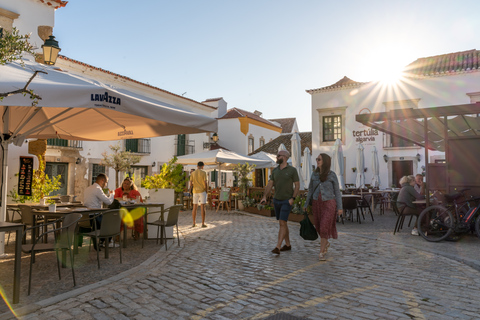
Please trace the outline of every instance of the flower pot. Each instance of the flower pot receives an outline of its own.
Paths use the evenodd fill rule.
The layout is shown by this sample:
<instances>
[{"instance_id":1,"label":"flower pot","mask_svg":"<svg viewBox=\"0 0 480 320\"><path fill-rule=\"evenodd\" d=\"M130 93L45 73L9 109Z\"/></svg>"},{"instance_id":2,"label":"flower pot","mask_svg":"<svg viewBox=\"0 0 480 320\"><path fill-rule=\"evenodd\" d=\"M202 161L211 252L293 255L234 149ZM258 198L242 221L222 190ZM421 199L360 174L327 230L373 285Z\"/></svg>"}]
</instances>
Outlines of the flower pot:
<instances>
[{"instance_id":1,"label":"flower pot","mask_svg":"<svg viewBox=\"0 0 480 320\"><path fill-rule=\"evenodd\" d=\"M241 200L237 200L237 206L238 210L239 210L243 211L245 208Z\"/></svg>"},{"instance_id":2,"label":"flower pot","mask_svg":"<svg viewBox=\"0 0 480 320\"><path fill-rule=\"evenodd\" d=\"M54 203L55 204L51 204L47 207L49 207L49 212L56 212L56 204Z\"/></svg>"}]
</instances>

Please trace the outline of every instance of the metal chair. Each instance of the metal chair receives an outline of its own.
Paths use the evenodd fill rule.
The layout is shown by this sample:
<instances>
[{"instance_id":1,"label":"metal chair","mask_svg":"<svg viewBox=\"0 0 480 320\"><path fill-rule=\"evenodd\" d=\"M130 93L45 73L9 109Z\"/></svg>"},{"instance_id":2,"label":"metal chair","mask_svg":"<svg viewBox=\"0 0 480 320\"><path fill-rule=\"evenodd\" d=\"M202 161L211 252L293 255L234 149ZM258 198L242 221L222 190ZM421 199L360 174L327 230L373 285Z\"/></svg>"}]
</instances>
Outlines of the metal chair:
<instances>
[{"instance_id":1,"label":"metal chair","mask_svg":"<svg viewBox=\"0 0 480 320\"><path fill-rule=\"evenodd\" d=\"M36 224L43 224L45 220L36 218L33 214L32 207L27 205L20 205L18 206L21 212L21 223L25 225L24 232L22 240L22 243L26 244L26 235L25 228L27 228L27 226L32 226ZM31 235L32 243L36 237L35 234L37 230L35 229L37 228L30 228L30 229L32 233ZM44 232L46 231L45 229Z\"/></svg>"},{"instance_id":2,"label":"metal chair","mask_svg":"<svg viewBox=\"0 0 480 320\"><path fill-rule=\"evenodd\" d=\"M165 209L165 212L168 212L167 220L166 221L159 219L155 221L151 222L147 222L147 225L153 225L157 226L157 243L158 245L160 227L163 234L163 239L162 239L165 243L165 247L167 251L167 244L166 233L165 231L166 227L171 227L176 226L177 231L177 235L178 245L180 245L180 241L178 227L178 218L180 210L181 206L183 205L175 205Z\"/></svg>"},{"instance_id":3,"label":"metal chair","mask_svg":"<svg viewBox=\"0 0 480 320\"><path fill-rule=\"evenodd\" d=\"M7 206L6 218L6 222L18 223L22 223L22 217L21 210L18 208L8 208ZM10 236L11 231L8 232L8 233L7 244L6 244L8 247ZM19 214L19 218L15 219L15 215ZM18 242L21 239L17 239ZM11 217L10 215L11 213Z\"/></svg>"},{"instance_id":4,"label":"metal chair","mask_svg":"<svg viewBox=\"0 0 480 320\"><path fill-rule=\"evenodd\" d=\"M355 210L357 215L357 220L360 224L361 223L360 219L359 212L357 205L357 202L355 197L344 197L342 198L344 213L345 216L348 220L347 213L350 212L352 222L353 220L353 210ZM343 222L343 217L342 220Z\"/></svg>"},{"instance_id":5,"label":"metal chair","mask_svg":"<svg viewBox=\"0 0 480 320\"><path fill-rule=\"evenodd\" d=\"M113 209L101 213L102 219L100 229L97 229L97 224L93 222L94 231L84 234L94 240L96 245L97 259L98 268L100 268L99 249L99 243L100 239L105 239L105 259L109 259L109 246L108 239L111 238L115 239L115 237L119 235L120 263L122 263L122 250L121 229L121 225L122 221L119 209ZM115 240L113 243L115 244Z\"/></svg>"},{"instance_id":6,"label":"metal chair","mask_svg":"<svg viewBox=\"0 0 480 320\"><path fill-rule=\"evenodd\" d=\"M400 231L403 227L405 217L410 216L410 219L408 224L409 228L411 223L414 215L418 221L418 219L419 213L416 213L412 211L408 212L404 212L407 208L406 204L402 202L392 202L392 206L398 217L397 218L393 234L395 235L395 233ZM414 225L415 226L417 225L417 221L416 221Z\"/></svg>"},{"instance_id":7,"label":"metal chair","mask_svg":"<svg viewBox=\"0 0 480 320\"><path fill-rule=\"evenodd\" d=\"M357 199L357 206L360 210L363 218L365 221L365 214L364 209L369 211L373 222L374 220L374 218L371 209L372 194L363 194L362 198L361 199Z\"/></svg>"},{"instance_id":8,"label":"metal chair","mask_svg":"<svg viewBox=\"0 0 480 320\"><path fill-rule=\"evenodd\" d=\"M22 252L31 254L28 290L28 295L30 295L31 288L32 268L33 264L35 261L35 253L50 251L55 251L59 278L61 281L61 276L60 259L58 255L58 251L62 251L63 256L68 249L70 256L70 261L72 272L74 287L76 284L74 269L74 256L72 250L73 250L74 238L79 221L82 215L79 213L72 213L54 221L28 228L23 232L25 233L31 229L43 228L47 229L46 226L51 224L55 227L56 223L63 222L61 227L52 229L39 234L36 238L32 239L32 244L22 245ZM53 233L55 240L53 243L39 243L43 236L49 233Z\"/></svg>"}]
</instances>

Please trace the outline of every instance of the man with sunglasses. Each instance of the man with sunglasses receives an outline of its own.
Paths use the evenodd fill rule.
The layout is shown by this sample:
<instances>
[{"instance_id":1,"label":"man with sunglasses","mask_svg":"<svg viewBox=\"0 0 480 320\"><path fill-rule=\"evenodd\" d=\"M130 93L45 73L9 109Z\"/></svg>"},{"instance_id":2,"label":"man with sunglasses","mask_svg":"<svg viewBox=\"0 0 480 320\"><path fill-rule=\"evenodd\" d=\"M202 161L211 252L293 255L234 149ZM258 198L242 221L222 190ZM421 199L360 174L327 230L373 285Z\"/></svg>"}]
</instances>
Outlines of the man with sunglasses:
<instances>
[{"instance_id":1,"label":"man with sunglasses","mask_svg":"<svg viewBox=\"0 0 480 320\"><path fill-rule=\"evenodd\" d=\"M279 220L279 229L277 245L271 252L275 254L280 254L280 251L286 251L291 250L291 246L289 236L289 232L287 223L289 214L300 187L298 171L293 167L288 165L287 161L290 156L290 152L282 150L278 152L276 161L278 165L273 171L270 177L263 196L260 203L265 204L267 200L266 199L270 194L273 186L275 191L274 193L273 202L275 211L276 219ZM282 247L283 240L286 244Z\"/></svg>"}]
</instances>

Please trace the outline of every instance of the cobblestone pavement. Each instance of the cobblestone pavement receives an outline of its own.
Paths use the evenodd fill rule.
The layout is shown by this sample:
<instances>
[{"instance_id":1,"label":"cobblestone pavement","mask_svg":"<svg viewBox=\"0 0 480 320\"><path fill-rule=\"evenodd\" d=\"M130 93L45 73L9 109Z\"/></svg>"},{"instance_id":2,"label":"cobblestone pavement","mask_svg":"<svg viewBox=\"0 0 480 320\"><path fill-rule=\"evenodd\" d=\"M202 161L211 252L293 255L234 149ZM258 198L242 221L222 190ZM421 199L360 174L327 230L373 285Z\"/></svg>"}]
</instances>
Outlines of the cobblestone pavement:
<instances>
[{"instance_id":1,"label":"cobblestone pavement","mask_svg":"<svg viewBox=\"0 0 480 320\"><path fill-rule=\"evenodd\" d=\"M359 225L350 222L338 226L339 240L332 240L327 261L318 261L319 243L303 241L298 235L299 223L289 223L293 250L276 255L270 253L276 242L278 223L272 218L233 213L207 211L207 228L191 228L191 214L183 211L180 222L182 238L180 246L170 244L167 252L163 248L142 264L107 280L76 289L64 294L31 304L15 311L20 319L262 319L274 315L287 314L298 318L317 319L479 319L480 275L479 271L446 255L436 254L434 249L419 250L424 241L415 246L419 239L409 235L406 228L398 238L392 240L382 233L382 218ZM15 317L2 314L0 318L7 319ZM385 233L391 233L392 227L385 227ZM376 235L371 231L379 229ZM402 239L409 243L401 244Z\"/></svg>"}]
</instances>

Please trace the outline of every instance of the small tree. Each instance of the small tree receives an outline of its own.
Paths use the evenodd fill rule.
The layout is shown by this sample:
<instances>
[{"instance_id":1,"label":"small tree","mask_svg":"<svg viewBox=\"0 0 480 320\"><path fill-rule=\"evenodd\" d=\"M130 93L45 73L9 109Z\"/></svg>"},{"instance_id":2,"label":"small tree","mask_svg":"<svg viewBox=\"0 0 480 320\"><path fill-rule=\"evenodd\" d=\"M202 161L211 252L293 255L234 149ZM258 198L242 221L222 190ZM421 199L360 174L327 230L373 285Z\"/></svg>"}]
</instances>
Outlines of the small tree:
<instances>
[{"instance_id":1,"label":"small tree","mask_svg":"<svg viewBox=\"0 0 480 320\"><path fill-rule=\"evenodd\" d=\"M120 151L121 147L119 143L116 145L110 145L109 147L113 153L107 155L107 151L102 153L103 159L101 160L101 164L110 167L115 170L115 187L119 187L119 173L122 171L126 171L131 168L131 166L141 161L141 157L133 154L129 151Z\"/></svg>"},{"instance_id":2,"label":"small tree","mask_svg":"<svg viewBox=\"0 0 480 320\"><path fill-rule=\"evenodd\" d=\"M186 183L186 179L185 181L186 174L183 170L183 166L180 164L175 164L177 160L177 157L173 157L168 163L163 163L160 173L156 174L152 176L147 176L142 182L142 187L149 189L174 189L176 193L183 193Z\"/></svg>"},{"instance_id":3,"label":"small tree","mask_svg":"<svg viewBox=\"0 0 480 320\"><path fill-rule=\"evenodd\" d=\"M2 37L0 34L0 65L4 65L8 63L8 62L12 62L17 60L21 60L23 54L26 53L34 54L33 50L33 46L28 42L30 35L29 34L23 35L19 35L19 31L15 28L13 28L12 32L5 31Z\"/></svg>"},{"instance_id":4,"label":"small tree","mask_svg":"<svg viewBox=\"0 0 480 320\"><path fill-rule=\"evenodd\" d=\"M22 55L25 53L36 54L33 52L33 48L28 41L30 35L19 35L17 29L13 28L12 32L5 31L3 38L0 33L0 66L18 60L23 66ZM38 100L42 100L40 96L34 94L33 90L27 88L38 73L45 73L45 72L37 70L32 75L23 88L20 88L10 92L0 93L0 100L6 97L16 94L23 94L24 96L28 95L32 101L32 106L38 105Z\"/></svg>"},{"instance_id":5,"label":"small tree","mask_svg":"<svg viewBox=\"0 0 480 320\"><path fill-rule=\"evenodd\" d=\"M245 198L247 194L247 190L249 185L249 182L253 180L249 177L249 176L251 172L255 169L256 165L251 165L247 163L243 164L238 164L233 167L233 171L238 175L239 181L240 192L243 198Z\"/></svg>"}]
</instances>

